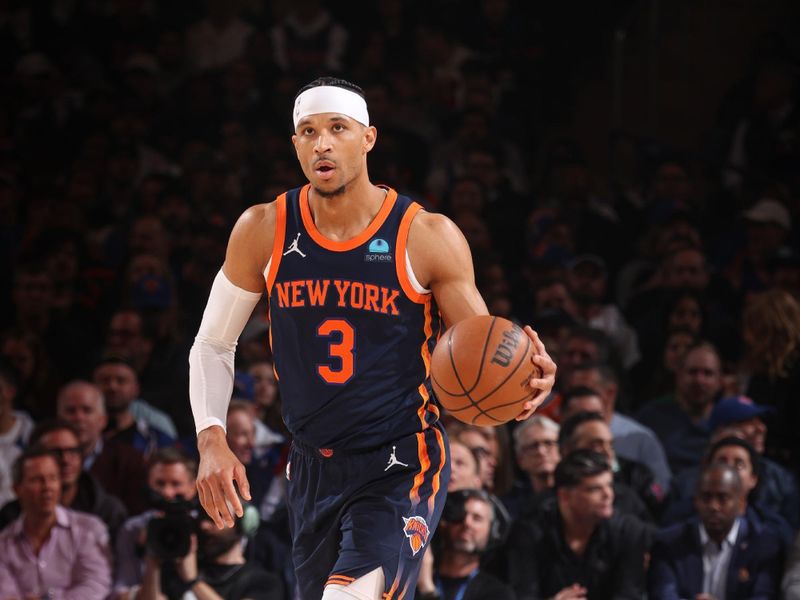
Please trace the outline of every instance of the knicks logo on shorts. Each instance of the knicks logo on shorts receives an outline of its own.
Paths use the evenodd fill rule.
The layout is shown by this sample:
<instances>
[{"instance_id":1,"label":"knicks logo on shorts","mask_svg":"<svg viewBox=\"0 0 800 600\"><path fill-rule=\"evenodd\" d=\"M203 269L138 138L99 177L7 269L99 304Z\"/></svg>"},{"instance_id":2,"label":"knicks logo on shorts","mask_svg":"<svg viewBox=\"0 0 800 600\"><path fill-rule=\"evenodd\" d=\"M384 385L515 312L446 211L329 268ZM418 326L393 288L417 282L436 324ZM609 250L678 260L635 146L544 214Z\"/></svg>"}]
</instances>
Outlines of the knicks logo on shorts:
<instances>
[{"instance_id":1,"label":"knicks logo on shorts","mask_svg":"<svg viewBox=\"0 0 800 600\"><path fill-rule=\"evenodd\" d=\"M413 516L409 518L402 517L404 522L404 526L403 530L409 541L413 554L415 556L428 540L429 534L429 528L424 518L417 516Z\"/></svg>"}]
</instances>

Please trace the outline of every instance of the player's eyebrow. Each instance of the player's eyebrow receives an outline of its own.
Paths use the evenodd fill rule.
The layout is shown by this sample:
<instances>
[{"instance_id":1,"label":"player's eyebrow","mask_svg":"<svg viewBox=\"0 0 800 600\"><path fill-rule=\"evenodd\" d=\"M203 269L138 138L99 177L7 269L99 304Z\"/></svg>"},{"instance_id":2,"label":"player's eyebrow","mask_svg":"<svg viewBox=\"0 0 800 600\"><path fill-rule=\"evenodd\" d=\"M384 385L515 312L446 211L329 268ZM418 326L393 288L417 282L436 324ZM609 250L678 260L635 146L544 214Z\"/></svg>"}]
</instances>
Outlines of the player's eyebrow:
<instances>
[{"instance_id":1,"label":"player's eyebrow","mask_svg":"<svg viewBox=\"0 0 800 600\"><path fill-rule=\"evenodd\" d=\"M331 116L328 120L328 122L350 122L351 119L343 115L335 115ZM311 122L311 115L300 120L297 125L297 129L304 127Z\"/></svg>"}]
</instances>

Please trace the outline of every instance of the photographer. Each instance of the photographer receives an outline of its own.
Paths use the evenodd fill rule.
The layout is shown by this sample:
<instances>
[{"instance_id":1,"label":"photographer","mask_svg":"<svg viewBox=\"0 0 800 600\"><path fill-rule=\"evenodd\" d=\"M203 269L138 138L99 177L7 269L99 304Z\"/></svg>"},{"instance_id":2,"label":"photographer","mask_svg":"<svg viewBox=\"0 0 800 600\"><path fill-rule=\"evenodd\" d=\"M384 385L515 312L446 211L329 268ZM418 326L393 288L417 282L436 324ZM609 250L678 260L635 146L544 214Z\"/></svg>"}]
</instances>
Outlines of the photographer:
<instances>
[{"instance_id":1,"label":"photographer","mask_svg":"<svg viewBox=\"0 0 800 600\"><path fill-rule=\"evenodd\" d=\"M191 504L195 499L197 466L196 462L175 448L165 448L155 452L150 459L147 476L147 483L152 509L126 520L118 534L115 555L117 568L114 586L115 597L122 600L130 600L142 582L145 568L144 559L146 554L159 554L159 548L165 545L179 552L183 544L183 553L174 556L185 555L189 549L189 543L195 519ZM155 529L151 523L155 518L155 528L161 532L161 536L153 537L148 534Z\"/></svg>"},{"instance_id":2,"label":"photographer","mask_svg":"<svg viewBox=\"0 0 800 600\"><path fill-rule=\"evenodd\" d=\"M167 561L148 553L145 559L145 567L143 584L135 596L136 600L190 599L205 600L283 600L283 585L278 577L245 560L243 552L243 538L254 534L259 524L258 510L252 506L246 506L244 517L237 519L233 527L219 530L210 519L204 515L197 524L197 533L191 535L189 551L185 556Z\"/></svg>"},{"instance_id":3,"label":"photographer","mask_svg":"<svg viewBox=\"0 0 800 600\"><path fill-rule=\"evenodd\" d=\"M487 492L477 489L466 489L449 493L447 498L440 527L437 533L436 567L431 551L425 553L417 584L417 600L514 600L515 596L511 588L493 576L481 570L481 560L487 552L502 543L508 520L500 504Z\"/></svg>"}]
</instances>

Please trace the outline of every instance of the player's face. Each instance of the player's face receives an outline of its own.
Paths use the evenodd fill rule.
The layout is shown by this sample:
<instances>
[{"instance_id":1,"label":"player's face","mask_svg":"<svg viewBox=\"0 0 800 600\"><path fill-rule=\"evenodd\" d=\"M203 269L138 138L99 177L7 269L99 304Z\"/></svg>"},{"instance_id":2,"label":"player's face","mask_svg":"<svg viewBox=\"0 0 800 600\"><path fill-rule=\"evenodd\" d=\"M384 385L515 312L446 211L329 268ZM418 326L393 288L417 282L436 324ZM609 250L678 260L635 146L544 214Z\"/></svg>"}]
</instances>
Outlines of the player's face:
<instances>
[{"instance_id":1,"label":"player's face","mask_svg":"<svg viewBox=\"0 0 800 600\"><path fill-rule=\"evenodd\" d=\"M334 197L344 193L348 185L366 172L366 156L375 144L377 133L374 127L367 127L348 117L337 113L321 113L303 118L298 124L292 139L302 170L318 194L324 197Z\"/></svg>"}]
</instances>

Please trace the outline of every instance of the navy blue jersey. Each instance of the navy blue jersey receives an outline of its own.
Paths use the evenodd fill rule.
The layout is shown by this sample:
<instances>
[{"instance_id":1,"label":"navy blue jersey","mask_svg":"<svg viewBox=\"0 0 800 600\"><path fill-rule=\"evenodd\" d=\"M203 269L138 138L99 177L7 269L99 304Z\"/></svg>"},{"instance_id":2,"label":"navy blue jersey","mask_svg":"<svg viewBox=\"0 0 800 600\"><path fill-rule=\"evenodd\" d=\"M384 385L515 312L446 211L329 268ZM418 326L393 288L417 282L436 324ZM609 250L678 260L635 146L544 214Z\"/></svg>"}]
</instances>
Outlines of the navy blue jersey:
<instances>
[{"instance_id":1,"label":"navy blue jersey","mask_svg":"<svg viewBox=\"0 0 800 600\"><path fill-rule=\"evenodd\" d=\"M360 235L341 243L326 238L316 229L308 203L308 185L288 192L278 198L275 243L267 274L272 347L286 426L296 440L315 448L356 450L378 447L391 440L425 430L438 419L438 408L433 404L429 378L430 355L440 331L440 316L431 293L419 293L411 282L406 259L406 243L411 221L421 206L390 189L376 217Z\"/></svg>"}]
</instances>

